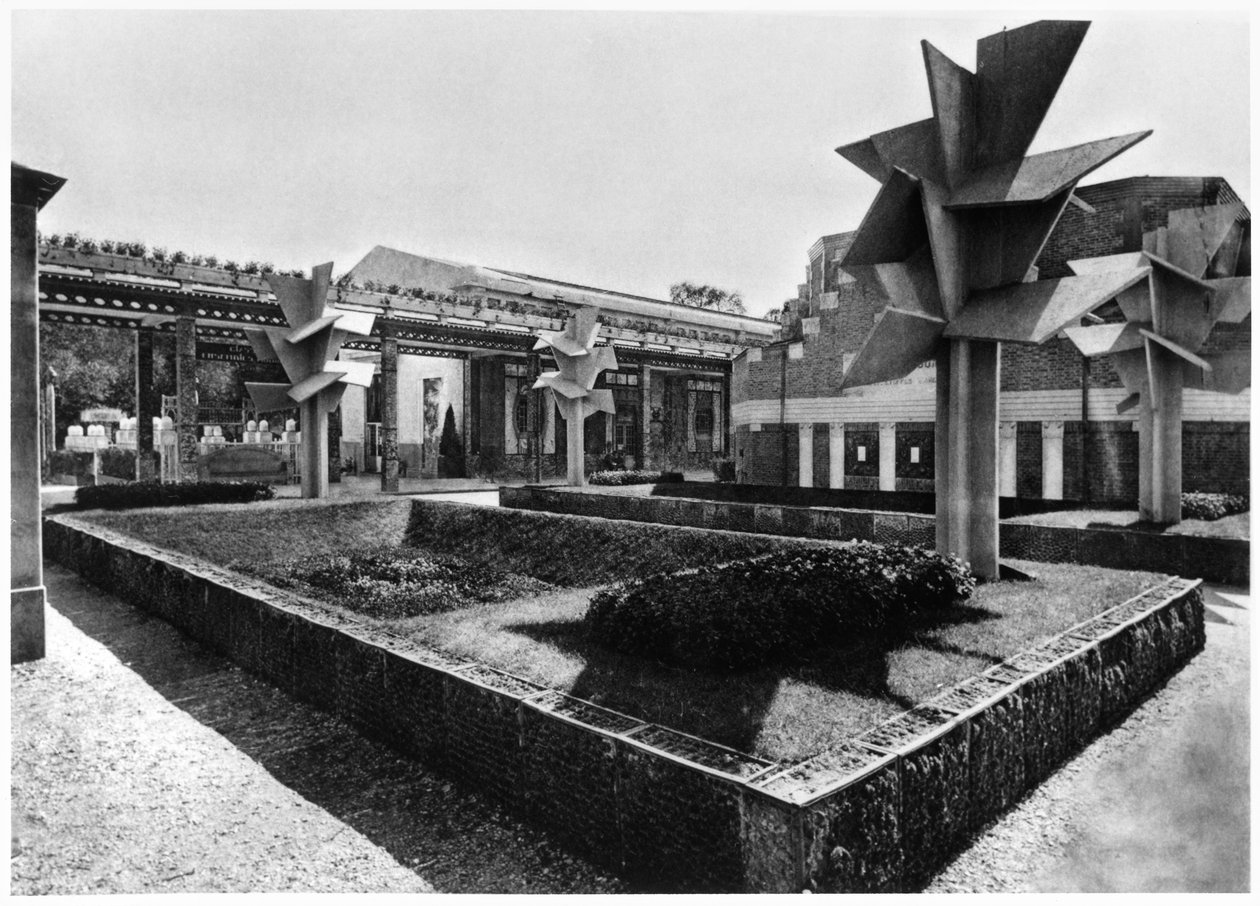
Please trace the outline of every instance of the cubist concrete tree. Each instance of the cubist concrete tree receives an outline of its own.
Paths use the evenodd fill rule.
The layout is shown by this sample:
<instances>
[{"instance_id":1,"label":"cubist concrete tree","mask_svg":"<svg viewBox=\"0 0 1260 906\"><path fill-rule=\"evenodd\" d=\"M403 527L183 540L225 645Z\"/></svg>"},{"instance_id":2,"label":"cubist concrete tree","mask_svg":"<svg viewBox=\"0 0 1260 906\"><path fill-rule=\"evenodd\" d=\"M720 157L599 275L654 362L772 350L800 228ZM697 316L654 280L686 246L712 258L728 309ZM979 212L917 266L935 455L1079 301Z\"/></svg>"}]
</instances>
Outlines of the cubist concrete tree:
<instances>
[{"instance_id":1,"label":"cubist concrete tree","mask_svg":"<svg viewBox=\"0 0 1260 906\"><path fill-rule=\"evenodd\" d=\"M935 465L937 550L965 558L979 577L998 576L998 410L1000 342L1041 344L1141 279L1135 272L1103 272L1035 282L1034 262L1081 178L1150 134L1143 131L1031 156L1025 155L1089 27L1085 22L1048 21L1009 30L978 40L976 72L961 68L925 40L922 45L933 116L836 149L838 153L883 183L840 266L881 295L887 304L841 379L842 389L901 378L925 361L936 362Z\"/></svg>"},{"instance_id":2,"label":"cubist concrete tree","mask_svg":"<svg viewBox=\"0 0 1260 906\"><path fill-rule=\"evenodd\" d=\"M1242 203L1170 211L1167 226L1143 234L1143 251L1068 262L1075 274L1138 272L1144 277L1116 298L1125 322L1071 326L1064 331L1085 356L1109 355L1129 396L1117 406L1120 413L1139 406L1139 510L1142 519L1167 524L1181 520L1182 434L1183 387L1236 394L1250 386L1250 350L1202 352L1206 340L1217 322L1240 323L1251 315L1249 233Z\"/></svg>"},{"instance_id":3,"label":"cubist concrete tree","mask_svg":"<svg viewBox=\"0 0 1260 906\"><path fill-rule=\"evenodd\" d=\"M607 389L593 389L600 371L618 369L615 351L611 346L595 347L599 327L597 308L585 307L567 321L565 329L559 332L541 332L535 346L536 350L550 347L559 370L541 373L533 389L545 388L551 390L566 425L567 439L567 479L571 486L585 485L584 454L584 420L596 412L615 413L612 391Z\"/></svg>"},{"instance_id":4,"label":"cubist concrete tree","mask_svg":"<svg viewBox=\"0 0 1260 906\"><path fill-rule=\"evenodd\" d=\"M301 454L301 485L303 497L320 498L328 496L328 416L337 409L346 385L369 386L375 369L371 362L339 362L336 357L347 334L370 335L375 318L373 314L338 310L326 304L333 266L331 262L312 268L312 280L270 274L266 279L291 327L244 330L259 361L280 362L290 383L246 383L247 390L258 412L270 412L300 406Z\"/></svg>"}]
</instances>

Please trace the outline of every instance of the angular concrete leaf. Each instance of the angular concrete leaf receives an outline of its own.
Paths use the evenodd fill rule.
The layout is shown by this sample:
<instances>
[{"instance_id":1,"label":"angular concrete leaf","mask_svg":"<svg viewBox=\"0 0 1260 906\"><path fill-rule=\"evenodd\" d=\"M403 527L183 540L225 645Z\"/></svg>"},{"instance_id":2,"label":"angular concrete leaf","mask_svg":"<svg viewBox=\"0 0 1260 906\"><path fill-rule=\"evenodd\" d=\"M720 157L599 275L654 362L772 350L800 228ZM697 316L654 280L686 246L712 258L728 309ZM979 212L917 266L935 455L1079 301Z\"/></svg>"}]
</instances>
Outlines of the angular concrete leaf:
<instances>
[{"instance_id":1,"label":"angular concrete leaf","mask_svg":"<svg viewBox=\"0 0 1260 906\"><path fill-rule=\"evenodd\" d=\"M895 167L865 215L841 261L841 267L847 269L852 266L902 262L927 242L927 232L922 205L919 194L919 180L900 169Z\"/></svg>"},{"instance_id":2,"label":"angular concrete leaf","mask_svg":"<svg viewBox=\"0 0 1260 906\"><path fill-rule=\"evenodd\" d=\"M309 350L303 347L295 347L287 341L288 330L281 328L262 328L265 333L287 376L292 383L296 383L309 375L312 371L311 360Z\"/></svg>"},{"instance_id":3,"label":"angular concrete leaf","mask_svg":"<svg viewBox=\"0 0 1260 906\"><path fill-rule=\"evenodd\" d=\"M929 247L925 245L905 262L894 264L883 264L845 269L865 284L875 289L891 306L904 311L912 311L938 318L943 316L936 276Z\"/></svg>"},{"instance_id":4,"label":"angular concrete leaf","mask_svg":"<svg viewBox=\"0 0 1260 906\"><path fill-rule=\"evenodd\" d=\"M585 345L569 336L564 332L541 332L533 349L538 350L550 347L570 357L588 356L589 352Z\"/></svg>"},{"instance_id":5,"label":"angular concrete leaf","mask_svg":"<svg viewBox=\"0 0 1260 906\"><path fill-rule=\"evenodd\" d=\"M1125 389L1132 394L1139 394L1145 391L1147 384L1147 360L1145 348L1121 352L1113 356L1111 361L1117 372Z\"/></svg>"},{"instance_id":6,"label":"angular concrete leaf","mask_svg":"<svg viewBox=\"0 0 1260 906\"><path fill-rule=\"evenodd\" d=\"M946 338L970 339L1041 344L1069 325L1075 324L1086 314L1115 297L1120 291L1145 278L1143 270L1117 273L1109 272L1011 285L974 294L958 316L954 318L944 332Z\"/></svg>"},{"instance_id":7,"label":"angular concrete leaf","mask_svg":"<svg viewBox=\"0 0 1260 906\"><path fill-rule=\"evenodd\" d=\"M1149 136L1151 131L1140 132L1100 140L1012 161L1006 161L969 176L964 184L951 194L948 205L951 209L1044 201L1066 189L1074 187L1083 177Z\"/></svg>"},{"instance_id":8,"label":"angular concrete leaf","mask_svg":"<svg viewBox=\"0 0 1260 906\"><path fill-rule=\"evenodd\" d=\"M596 412L603 412L611 415L615 415L615 404L612 390L607 389L593 390L585 397L581 401L583 408L583 418L588 417Z\"/></svg>"},{"instance_id":9,"label":"angular concrete leaf","mask_svg":"<svg viewBox=\"0 0 1260 906\"><path fill-rule=\"evenodd\" d=\"M1047 201L1011 206L967 209L959 213L969 227L967 251L969 262L968 285L971 290L988 289L1025 280L1064 209L1071 194L1071 189L1066 189Z\"/></svg>"},{"instance_id":10,"label":"angular concrete leaf","mask_svg":"<svg viewBox=\"0 0 1260 906\"><path fill-rule=\"evenodd\" d=\"M589 389L570 379L566 378L559 372L546 372L539 375L533 389L547 388L553 391L558 398L571 399L579 399L589 393Z\"/></svg>"},{"instance_id":11,"label":"angular concrete leaf","mask_svg":"<svg viewBox=\"0 0 1260 906\"><path fill-rule=\"evenodd\" d=\"M1106 324L1087 326L1066 327L1063 332L1085 357L1091 357L1142 348L1144 344L1137 324L1130 322L1122 324Z\"/></svg>"},{"instance_id":12,"label":"angular concrete leaf","mask_svg":"<svg viewBox=\"0 0 1260 906\"><path fill-rule=\"evenodd\" d=\"M946 184L952 188L958 185L972 166L972 152L975 141L975 115L976 87L974 74L955 63L925 39L921 42L935 122L936 121Z\"/></svg>"},{"instance_id":13,"label":"angular concrete leaf","mask_svg":"<svg viewBox=\"0 0 1260 906\"><path fill-rule=\"evenodd\" d=\"M1112 271L1124 271L1149 266L1142 251L1082 259L1068 260L1067 265L1075 274L1080 275Z\"/></svg>"},{"instance_id":14,"label":"angular concrete leaf","mask_svg":"<svg viewBox=\"0 0 1260 906\"><path fill-rule=\"evenodd\" d=\"M350 334L361 336L367 336L371 334L376 316L369 312L339 310L341 318L337 325L338 329Z\"/></svg>"},{"instance_id":15,"label":"angular concrete leaf","mask_svg":"<svg viewBox=\"0 0 1260 906\"><path fill-rule=\"evenodd\" d=\"M891 168L882 159L872 140L869 138L835 148L836 153L848 160L878 181L883 182L891 172Z\"/></svg>"},{"instance_id":16,"label":"angular concrete leaf","mask_svg":"<svg viewBox=\"0 0 1260 906\"><path fill-rule=\"evenodd\" d=\"M1204 277L1209 264L1229 234L1236 220L1245 209L1241 202L1201 208L1190 208L1168 211L1168 261L1196 277Z\"/></svg>"},{"instance_id":17,"label":"angular concrete leaf","mask_svg":"<svg viewBox=\"0 0 1260 906\"><path fill-rule=\"evenodd\" d=\"M1154 332L1176 344L1189 350L1197 350L1211 331L1213 323L1209 318L1212 294L1212 285L1156 257L1148 255L1154 267L1150 282L1152 320Z\"/></svg>"},{"instance_id":18,"label":"angular concrete leaf","mask_svg":"<svg viewBox=\"0 0 1260 906\"><path fill-rule=\"evenodd\" d=\"M321 371L311 375L289 388L288 395L294 402L300 403L313 396L325 388L339 381L341 374L335 371L325 372Z\"/></svg>"},{"instance_id":19,"label":"angular concrete leaf","mask_svg":"<svg viewBox=\"0 0 1260 906\"><path fill-rule=\"evenodd\" d=\"M840 390L901 378L933 355L945 326L945 321L918 313L887 308L882 313L842 377Z\"/></svg>"},{"instance_id":20,"label":"angular concrete leaf","mask_svg":"<svg viewBox=\"0 0 1260 906\"><path fill-rule=\"evenodd\" d=\"M278 362L279 359L266 332L262 329L244 328L243 331L253 350L256 358L260 362Z\"/></svg>"},{"instance_id":21,"label":"angular concrete leaf","mask_svg":"<svg viewBox=\"0 0 1260 906\"><path fill-rule=\"evenodd\" d=\"M326 370L339 372L342 374L341 381L346 384L367 388L371 386L375 372L375 363L368 361L349 361L340 360L326 364Z\"/></svg>"},{"instance_id":22,"label":"angular concrete leaf","mask_svg":"<svg viewBox=\"0 0 1260 906\"><path fill-rule=\"evenodd\" d=\"M310 321L303 325L296 328L286 335L287 341L295 346L319 331L329 327L340 319L341 315L337 314L327 315Z\"/></svg>"},{"instance_id":23,"label":"angular concrete leaf","mask_svg":"<svg viewBox=\"0 0 1260 906\"><path fill-rule=\"evenodd\" d=\"M930 118L870 136L870 140L885 165L890 168L897 167L918 178L939 180L943 174L940 154L939 141L935 120Z\"/></svg>"},{"instance_id":24,"label":"angular concrete leaf","mask_svg":"<svg viewBox=\"0 0 1260 906\"><path fill-rule=\"evenodd\" d=\"M288 395L289 384L246 382L245 386L255 409L260 412L269 412L294 408L294 402Z\"/></svg>"},{"instance_id":25,"label":"angular concrete leaf","mask_svg":"<svg viewBox=\"0 0 1260 906\"><path fill-rule=\"evenodd\" d=\"M977 43L977 143L976 166L982 167L1025 155L1072 62L1089 26L1088 22L1058 21L1041 21L981 38Z\"/></svg>"},{"instance_id":26,"label":"angular concrete leaf","mask_svg":"<svg viewBox=\"0 0 1260 906\"><path fill-rule=\"evenodd\" d=\"M1115 414L1122 415L1140 405L1141 397L1139 393L1131 393L1115 406Z\"/></svg>"},{"instance_id":27,"label":"angular concrete leaf","mask_svg":"<svg viewBox=\"0 0 1260 906\"><path fill-rule=\"evenodd\" d=\"M960 310L966 298L968 287L966 262L964 258L965 231L961 216L944 209L943 204L947 196L947 190L942 186L926 181L921 186L925 218L928 230L932 259L938 282L941 307L946 317L952 317Z\"/></svg>"},{"instance_id":28,"label":"angular concrete leaf","mask_svg":"<svg viewBox=\"0 0 1260 906\"><path fill-rule=\"evenodd\" d=\"M1250 276L1217 279L1209 281L1214 293L1210 306L1209 315L1213 320L1228 323L1241 323L1251 314Z\"/></svg>"},{"instance_id":29,"label":"angular concrete leaf","mask_svg":"<svg viewBox=\"0 0 1260 906\"><path fill-rule=\"evenodd\" d=\"M1139 333L1146 339L1155 342L1190 364L1209 372L1212 370L1212 365L1207 361L1171 340L1145 328L1139 328Z\"/></svg>"},{"instance_id":30,"label":"angular concrete leaf","mask_svg":"<svg viewBox=\"0 0 1260 906\"><path fill-rule=\"evenodd\" d=\"M1206 371L1187 361L1185 367L1185 386L1189 388L1235 395L1251 387L1251 355L1249 350L1236 350L1227 352L1210 354L1202 357L1211 365L1211 371Z\"/></svg>"}]
</instances>

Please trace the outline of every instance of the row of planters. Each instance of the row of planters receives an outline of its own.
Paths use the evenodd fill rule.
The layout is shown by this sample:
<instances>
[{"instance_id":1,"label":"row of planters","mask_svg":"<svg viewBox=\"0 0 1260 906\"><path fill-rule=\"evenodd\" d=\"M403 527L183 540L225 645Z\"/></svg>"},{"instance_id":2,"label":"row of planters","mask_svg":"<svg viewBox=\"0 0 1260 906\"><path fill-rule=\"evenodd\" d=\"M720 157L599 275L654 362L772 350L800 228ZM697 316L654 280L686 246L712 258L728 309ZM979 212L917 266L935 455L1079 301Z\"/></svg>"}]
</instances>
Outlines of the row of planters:
<instances>
[{"instance_id":1,"label":"row of planters","mask_svg":"<svg viewBox=\"0 0 1260 906\"><path fill-rule=\"evenodd\" d=\"M1173 579L981 674L855 739L800 763L775 765L583 702L474 662L446 657L370 627L316 611L267 586L252 587L238 576L123 539L77 529L62 518L48 524L48 553L106 586L114 588L302 698L343 717L366 733L439 765L546 825L611 868L679 889L865 891L915 890L972 833L1038 783L1057 763L1136 704L1203 644L1203 613L1196 583ZM941 606L968 589L969 577L947 562L869 551L873 565L844 560L788 563L758 558L764 573L801 568L820 593L860 571L902 602L892 609Z\"/></svg>"},{"instance_id":2,"label":"row of planters","mask_svg":"<svg viewBox=\"0 0 1260 906\"><path fill-rule=\"evenodd\" d=\"M52 483L80 486L94 485L100 478L102 483L133 480L136 473L136 451L108 445L95 452L87 451L57 450L48 454L47 471Z\"/></svg>"}]
</instances>

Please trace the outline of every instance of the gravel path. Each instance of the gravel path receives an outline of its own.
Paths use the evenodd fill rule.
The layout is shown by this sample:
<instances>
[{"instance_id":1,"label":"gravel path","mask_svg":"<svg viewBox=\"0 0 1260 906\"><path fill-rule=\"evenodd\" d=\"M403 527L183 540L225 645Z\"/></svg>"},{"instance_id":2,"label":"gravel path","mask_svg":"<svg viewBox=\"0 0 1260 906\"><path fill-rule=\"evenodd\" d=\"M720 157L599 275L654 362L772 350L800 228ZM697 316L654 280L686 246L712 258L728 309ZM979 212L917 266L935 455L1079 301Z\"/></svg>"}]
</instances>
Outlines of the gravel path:
<instances>
[{"instance_id":1,"label":"gravel path","mask_svg":"<svg viewBox=\"0 0 1260 906\"><path fill-rule=\"evenodd\" d=\"M164 623L95 590L64 569L48 564L48 658L12 668L12 894L144 893L278 891L550 893L622 891L626 885L563 851L546 836L493 805L357 734L348 726L283 694L195 644Z\"/></svg>"},{"instance_id":2,"label":"gravel path","mask_svg":"<svg viewBox=\"0 0 1260 906\"><path fill-rule=\"evenodd\" d=\"M987 830L928 886L927 892L1239 892L1249 890L1249 601L1244 592L1208 593L1207 647L1118 727L1098 739Z\"/></svg>"},{"instance_id":3,"label":"gravel path","mask_svg":"<svg viewBox=\"0 0 1260 906\"><path fill-rule=\"evenodd\" d=\"M548 836L481 798L363 738L344 724L293 700L180 635L175 629L87 586L67 570L49 565L48 659L12 668L12 894L288 891L570 893L630 892L627 885L559 848ZM927 892L1244 891L1248 884L1248 598L1229 594L1210 598L1207 648L1119 727L1097 741L994 824L932 882Z\"/></svg>"}]
</instances>

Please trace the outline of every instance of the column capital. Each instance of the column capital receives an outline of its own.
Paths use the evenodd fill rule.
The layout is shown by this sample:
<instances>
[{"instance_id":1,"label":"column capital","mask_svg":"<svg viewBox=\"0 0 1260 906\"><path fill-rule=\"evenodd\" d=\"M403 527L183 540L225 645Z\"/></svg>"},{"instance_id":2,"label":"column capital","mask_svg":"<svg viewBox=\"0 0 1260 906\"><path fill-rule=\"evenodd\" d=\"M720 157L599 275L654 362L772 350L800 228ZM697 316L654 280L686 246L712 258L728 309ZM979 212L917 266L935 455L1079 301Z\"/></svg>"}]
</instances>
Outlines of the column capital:
<instances>
[{"instance_id":1,"label":"column capital","mask_svg":"<svg viewBox=\"0 0 1260 906\"><path fill-rule=\"evenodd\" d=\"M1017 434L1017 422L1013 421L1004 421L999 423L999 430L1000 438L1009 440L1015 438Z\"/></svg>"},{"instance_id":2,"label":"column capital","mask_svg":"<svg viewBox=\"0 0 1260 906\"><path fill-rule=\"evenodd\" d=\"M832 432L844 432L846 424L844 421L834 421L829 423L829 430Z\"/></svg>"},{"instance_id":3,"label":"column capital","mask_svg":"<svg viewBox=\"0 0 1260 906\"><path fill-rule=\"evenodd\" d=\"M881 421L879 424L879 430L882 432L892 432L896 430L897 421Z\"/></svg>"},{"instance_id":4,"label":"column capital","mask_svg":"<svg viewBox=\"0 0 1260 906\"><path fill-rule=\"evenodd\" d=\"M1042 438L1062 438L1064 433L1064 422L1060 421L1042 421Z\"/></svg>"}]
</instances>

